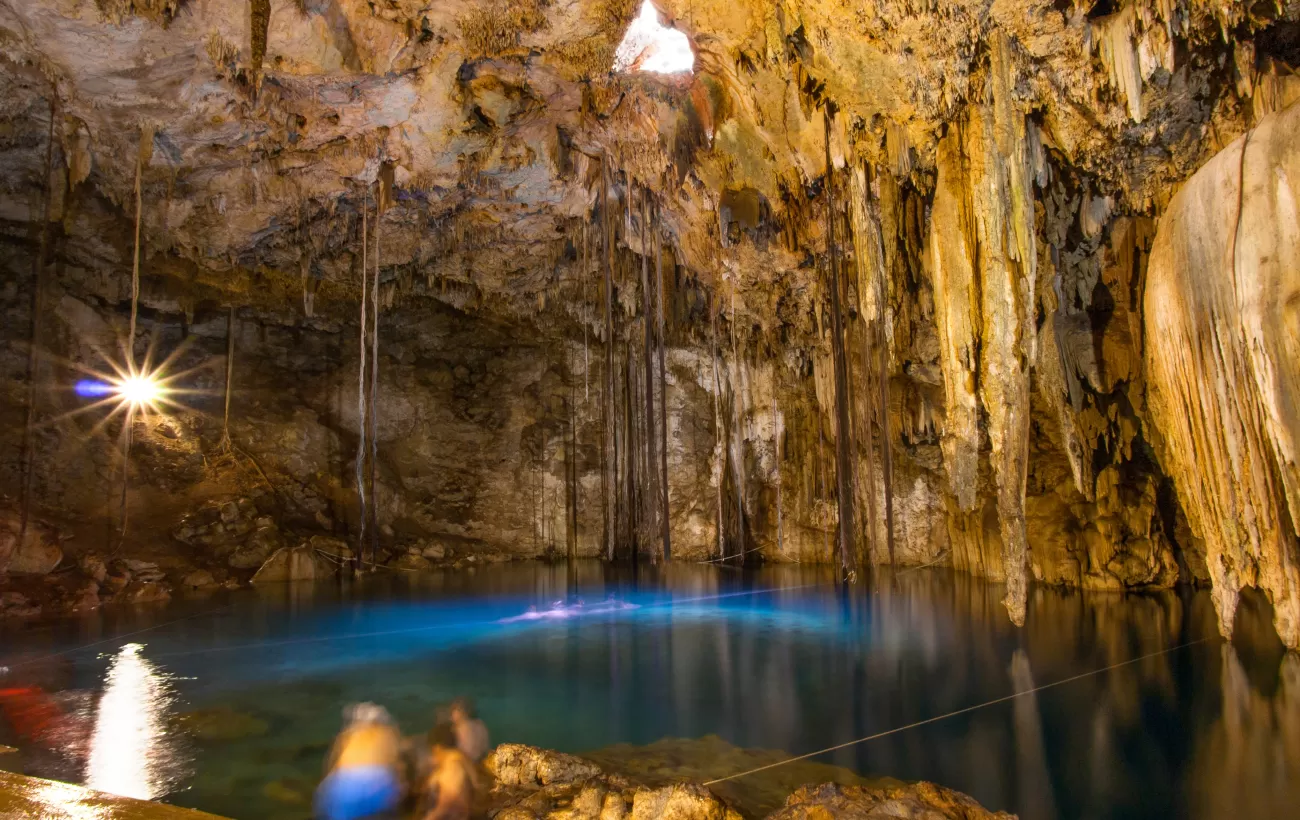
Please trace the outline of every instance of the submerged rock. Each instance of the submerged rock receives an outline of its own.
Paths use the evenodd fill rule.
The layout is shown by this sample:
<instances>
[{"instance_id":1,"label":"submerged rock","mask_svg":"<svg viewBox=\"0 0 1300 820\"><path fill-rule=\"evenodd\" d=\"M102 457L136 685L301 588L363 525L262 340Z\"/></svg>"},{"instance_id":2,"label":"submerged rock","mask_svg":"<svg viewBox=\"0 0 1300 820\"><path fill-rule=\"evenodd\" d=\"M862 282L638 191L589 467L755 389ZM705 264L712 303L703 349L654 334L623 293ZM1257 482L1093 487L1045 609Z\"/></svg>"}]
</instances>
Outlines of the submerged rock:
<instances>
[{"instance_id":1,"label":"submerged rock","mask_svg":"<svg viewBox=\"0 0 1300 820\"><path fill-rule=\"evenodd\" d=\"M177 715L173 720L176 727L181 731L197 739L205 741L224 742L265 735L269 727L267 722L247 713L228 707L223 706L207 709L197 710Z\"/></svg>"}]
</instances>

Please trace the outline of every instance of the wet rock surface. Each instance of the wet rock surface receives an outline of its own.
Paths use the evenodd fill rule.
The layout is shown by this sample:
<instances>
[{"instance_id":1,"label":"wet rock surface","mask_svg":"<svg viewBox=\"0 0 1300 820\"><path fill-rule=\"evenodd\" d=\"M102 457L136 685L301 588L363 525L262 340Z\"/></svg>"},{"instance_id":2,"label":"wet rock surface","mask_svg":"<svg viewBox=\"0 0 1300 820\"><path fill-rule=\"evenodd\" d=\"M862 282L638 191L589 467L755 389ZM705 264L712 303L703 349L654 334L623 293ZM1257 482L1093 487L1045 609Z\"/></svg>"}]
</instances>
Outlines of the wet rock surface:
<instances>
[{"instance_id":1,"label":"wet rock surface","mask_svg":"<svg viewBox=\"0 0 1300 820\"><path fill-rule=\"evenodd\" d=\"M832 817L848 820L865 820L869 818L915 818L919 820L939 820L943 818L959 820L1009 820L1015 816L1002 812L990 812L964 794L929 783L919 783L913 785L882 788L843 786L830 784L803 788L791 796L783 809L769 816L769 820L819 820Z\"/></svg>"},{"instance_id":2,"label":"wet rock surface","mask_svg":"<svg viewBox=\"0 0 1300 820\"><path fill-rule=\"evenodd\" d=\"M733 789L748 805L721 795L718 784L706 788L698 782L662 782L683 776L686 769L669 770L640 759L640 772L605 769L586 759L517 744L502 744L484 763L497 782L487 799L489 816L511 820L613 820L617 818L673 818L677 820L740 820L745 817L766 817L783 820L818 820L830 817L869 818L902 817L965 820L1013 817L1004 813L989 813L968 796L928 783L869 786L832 783L816 786L788 786L781 794L790 796L783 807L770 814L759 807L771 796L756 795L737 785ZM702 741L662 741L649 747L651 757L677 756L679 763L688 757L708 767L706 748L716 752L723 742L707 738ZM842 770L835 775L866 782ZM745 755L731 746L733 760ZM788 781L797 781L798 775L783 774Z\"/></svg>"}]
</instances>

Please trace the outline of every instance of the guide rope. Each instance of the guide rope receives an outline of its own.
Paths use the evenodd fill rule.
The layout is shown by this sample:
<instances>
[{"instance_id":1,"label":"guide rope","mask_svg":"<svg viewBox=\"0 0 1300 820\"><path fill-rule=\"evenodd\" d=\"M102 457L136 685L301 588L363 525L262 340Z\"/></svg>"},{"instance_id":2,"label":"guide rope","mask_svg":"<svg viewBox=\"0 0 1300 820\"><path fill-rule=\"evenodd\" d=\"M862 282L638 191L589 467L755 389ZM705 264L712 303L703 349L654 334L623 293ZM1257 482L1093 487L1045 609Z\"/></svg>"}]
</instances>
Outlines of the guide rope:
<instances>
[{"instance_id":1,"label":"guide rope","mask_svg":"<svg viewBox=\"0 0 1300 820\"><path fill-rule=\"evenodd\" d=\"M1082 673L1046 684L929 718L815 751L705 782L705 787L737 779L803 760L846 748L967 713L1093 676L1109 671L1210 641L1212 637L1206 637L1116 663L1108 666Z\"/></svg>"}]
</instances>

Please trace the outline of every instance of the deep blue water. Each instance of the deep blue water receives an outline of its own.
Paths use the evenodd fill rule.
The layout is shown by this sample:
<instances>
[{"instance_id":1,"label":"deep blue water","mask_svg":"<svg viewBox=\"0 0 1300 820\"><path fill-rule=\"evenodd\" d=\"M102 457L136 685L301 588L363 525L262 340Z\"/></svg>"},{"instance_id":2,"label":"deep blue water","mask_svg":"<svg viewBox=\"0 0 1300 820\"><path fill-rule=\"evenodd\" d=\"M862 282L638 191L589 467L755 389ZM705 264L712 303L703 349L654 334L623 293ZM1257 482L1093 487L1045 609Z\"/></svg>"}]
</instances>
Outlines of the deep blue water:
<instances>
[{"instance_id":1,"label":"deep blue water","mask_svg":"<svg viewBox=\"0 0 1300 820\"><path fill-rule=\"evenodd\" d=\"M458 695L473 695L496 741L518 741L576 753L621 743L715 734L738 746L807 753L1079 676L1086 676L836 751L818 759L871 776L932 780L1024 817L1281 817L1300 804L1300 657L1284 654L1267 626L1268 613L1248 600L1233 645L1219 641L1205 592L1118 595L1034 589L1025 628L1012 627L999 604L1001 588L945 571L925 570L844 591L822 569L783 567L746 572L695 566L632 570L591 565L511 565L443 575L376 578L359 585L283 586L178 602L163 608L105 611L77 620L0 633L7 682L30 680L62 691L91 734L85 747L69 755L42 752L0 722L0 740L25 750L0 764L241 818L307 816L297 799L309 793L346 703L366 699L386 705L410 734L426 731L437 706Z\"/></svg>"}]
</instances>

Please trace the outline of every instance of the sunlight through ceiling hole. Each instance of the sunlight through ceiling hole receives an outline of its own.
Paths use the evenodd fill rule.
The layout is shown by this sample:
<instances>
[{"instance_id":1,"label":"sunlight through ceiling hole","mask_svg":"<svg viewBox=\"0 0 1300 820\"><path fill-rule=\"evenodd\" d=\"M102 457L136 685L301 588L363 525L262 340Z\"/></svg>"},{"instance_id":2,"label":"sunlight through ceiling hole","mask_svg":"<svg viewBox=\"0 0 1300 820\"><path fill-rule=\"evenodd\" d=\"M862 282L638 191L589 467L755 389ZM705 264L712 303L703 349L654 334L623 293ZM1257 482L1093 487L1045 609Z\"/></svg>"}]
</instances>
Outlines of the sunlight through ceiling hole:
<instances>
[{"instance_id":1,"label":"sunlight through ceiling hole","mask_svg":"<svg viewBox=\"0 0 1300 820\"><path fill-rule=\"evenodd\" d=\"M660 24L658 12L650 0L644 0L639 15L632 23L616 52L613 69L617 72L630 72L634 71L663 74L692 73L695 65L695 55L685 34L675 29Z\"/></svg>"}]
</instances>

